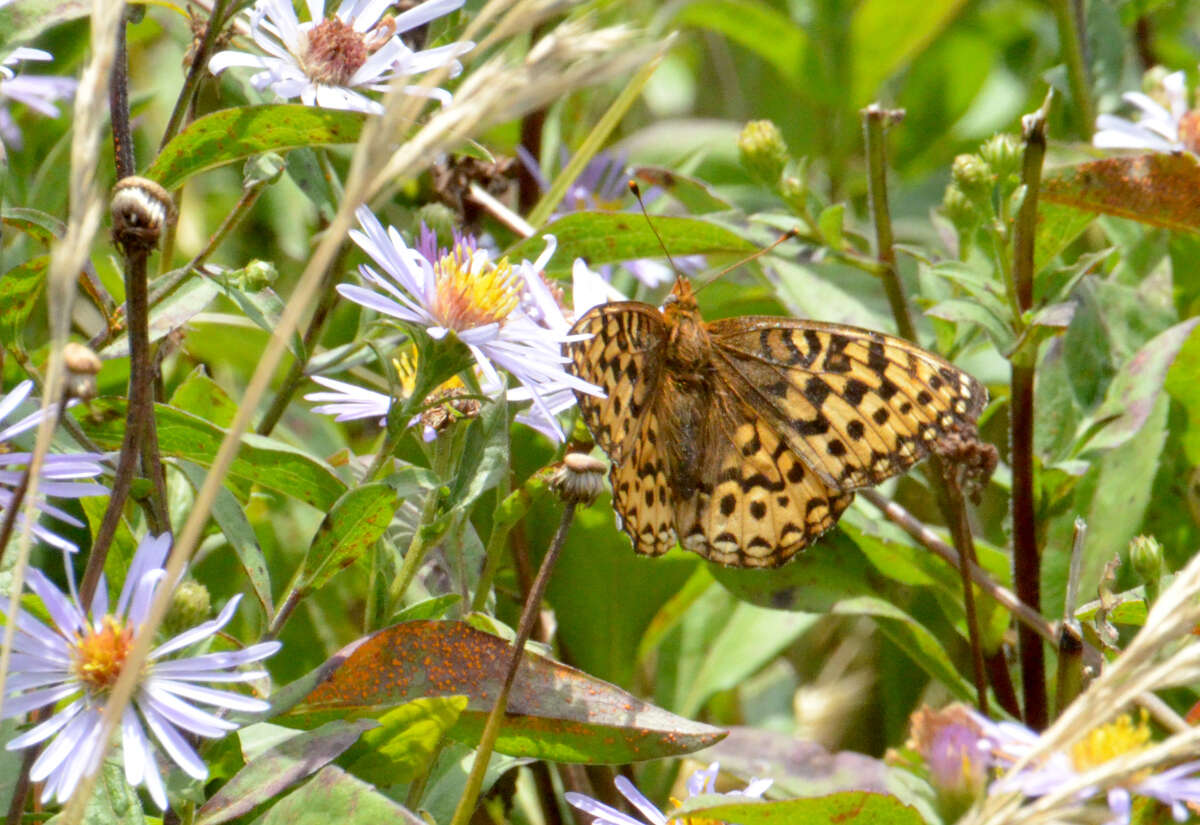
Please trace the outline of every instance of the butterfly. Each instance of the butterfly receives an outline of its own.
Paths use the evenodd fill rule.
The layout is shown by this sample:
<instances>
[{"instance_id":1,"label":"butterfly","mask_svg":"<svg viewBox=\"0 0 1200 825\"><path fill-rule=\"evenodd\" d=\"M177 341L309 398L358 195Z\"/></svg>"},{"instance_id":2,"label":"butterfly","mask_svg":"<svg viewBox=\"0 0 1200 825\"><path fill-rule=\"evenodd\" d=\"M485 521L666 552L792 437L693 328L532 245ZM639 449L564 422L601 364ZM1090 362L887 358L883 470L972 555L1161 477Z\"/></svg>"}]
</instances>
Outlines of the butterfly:
<instances>
[{"instance_id":1,"label":"butterfly","mask_svg":"<svg viewBox=\"0 0 1200 825\"><path fill-rule=\"evenodd\" d=\"M975 432L975 422L988 399L984 385L943 359L904 340L868 329L784 317L748 316L705 323L689 281L680 275L662 309L630 300L595 306L577 320L570 334L584 337L564 345L571 373L605 390L604 397L576 393L583 420L609 459L614 508L637 553L658 556L677 544L715 562L736 567L775 567L785 562L835 524L854 498L854 490L879 483L906 470L935 450L940 438Z\"/></svg>"}]
</instances>

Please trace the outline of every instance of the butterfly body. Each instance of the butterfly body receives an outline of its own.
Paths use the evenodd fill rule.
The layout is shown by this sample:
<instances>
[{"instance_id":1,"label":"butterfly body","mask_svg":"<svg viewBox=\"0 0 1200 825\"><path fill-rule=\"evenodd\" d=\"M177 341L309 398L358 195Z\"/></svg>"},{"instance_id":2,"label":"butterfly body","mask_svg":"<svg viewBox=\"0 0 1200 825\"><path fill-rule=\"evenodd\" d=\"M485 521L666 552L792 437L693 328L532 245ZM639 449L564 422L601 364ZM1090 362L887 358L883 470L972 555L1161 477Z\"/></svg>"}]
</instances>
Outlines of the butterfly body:
<instances>
[{"instance_id":1,"label":"butterfly body","mask_svg":"<svg viewBox=\"0 0 1200 825\"><path fill-rule=\"evenodd\" d=\"M705 323L687 279L679 278L662 311L642 302L613 302L590 309L571 330L592 337L566 345L573 373L605 389L606 398L576 394L585 423L610 460L614 507L637 552L657 556L676 544L725 565L769 568L783 563L833 525L853 499L853 491L904 471L929 453L938 439L950 433L970 431L987 398L983 386L942 359L900 339L859 328L767 316L752 316Z\"/></svg>"}]
</instances>

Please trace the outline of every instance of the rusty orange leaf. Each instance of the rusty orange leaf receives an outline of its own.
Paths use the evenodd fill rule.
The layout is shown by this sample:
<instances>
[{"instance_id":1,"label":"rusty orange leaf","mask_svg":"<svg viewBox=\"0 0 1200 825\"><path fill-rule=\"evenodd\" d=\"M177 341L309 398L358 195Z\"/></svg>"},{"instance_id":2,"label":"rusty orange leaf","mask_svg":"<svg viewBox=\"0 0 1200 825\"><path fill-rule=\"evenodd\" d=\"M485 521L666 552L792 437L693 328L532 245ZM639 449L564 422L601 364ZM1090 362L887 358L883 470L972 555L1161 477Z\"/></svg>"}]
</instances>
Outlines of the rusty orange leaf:
<instances>
[{"instance_id":1,"label":"rusty orange leaf","mask_svg":"<svg viewBox=\"0 0 1200 825\"><path fill-rule=\"evenodd\" d=\"M1154 153L1136 156L1115 157L1049 170L1042 185L1041 196L1046 201L1089 211L1117 216L1168 229L1200 232L1200 165L1195 157L1187 153L1173 154Z\"/></svg>"}]
</instances>

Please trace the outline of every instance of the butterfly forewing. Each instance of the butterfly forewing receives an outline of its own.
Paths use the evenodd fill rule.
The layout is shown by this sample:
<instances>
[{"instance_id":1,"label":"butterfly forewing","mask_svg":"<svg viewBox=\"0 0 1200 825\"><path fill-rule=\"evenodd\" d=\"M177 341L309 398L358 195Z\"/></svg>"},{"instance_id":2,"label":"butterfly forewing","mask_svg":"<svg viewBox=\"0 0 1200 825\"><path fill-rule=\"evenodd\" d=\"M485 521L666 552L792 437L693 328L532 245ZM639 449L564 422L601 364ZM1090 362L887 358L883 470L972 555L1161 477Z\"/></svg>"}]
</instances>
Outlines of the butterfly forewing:
<instances>
[{"instance_id":1,"label":"butterfly forewing","mask_svg":"<svg viewBox=\"0 0 1200 825\"><path fill-rule=\"evenodd\" d=\"M606 390L605 398L576 393L584 421L600 446L618 465L633 447L640 422L653 401L664 363L663 352L667 336L667 330L658 312L648 305L636 302L622 302L603 305L592 309L575 324L571 334L591 334L591 339L571 343L568 348L574 374Z\"/></svg>"},{"instance_id":2,"label":"butterfly forewing","mask_svg":"<svg viewBox=\"0 0 1200 825\"><path fill-rule=\"evenodd\" d=\"M789 446L826 484L844 491L876 484L905 470L928 455L935 441L957 428L972 428L986 400L986 391L976 380L939 358L898 338L859 328L772 317L744 317L709 324L719 368L737 394L772 424Z\"/></svg>"}]
</instances>

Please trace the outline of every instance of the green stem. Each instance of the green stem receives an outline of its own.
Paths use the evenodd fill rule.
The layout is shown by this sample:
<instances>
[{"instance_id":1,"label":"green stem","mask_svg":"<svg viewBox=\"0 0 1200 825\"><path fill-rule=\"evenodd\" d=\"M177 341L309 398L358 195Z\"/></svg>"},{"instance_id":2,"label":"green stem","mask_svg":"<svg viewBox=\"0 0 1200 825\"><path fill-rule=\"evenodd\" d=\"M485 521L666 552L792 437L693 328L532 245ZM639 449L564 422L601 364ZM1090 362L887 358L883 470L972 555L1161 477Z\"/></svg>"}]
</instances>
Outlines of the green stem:
<instances>
[{"instance_id":1,"label":"green stem","mask_svg":"<svg viewBox=\"0 0 1200 825\"><path fill-rule=\"evenodd\" d=\"M1071 0L1052 0L1051 4L1062 49L1062 56L1067 68L1068 79L1079 122L1076 130L1078 137L1085 141L1090 141L1096 119L1085 58L1086 34L1083 25L1081 9Z\"/></svg>"},{"instance_id":2,"label":"green stem","mask_svg":"<svg viewBox=\"0 0 1200 825\"><path fill-rule=\"evenodd\" d=\"M564 544L576 507L575 502L567 502L559 526L528 595L513 646L513 652L504 682L487 719L480 743L475 753L472 767L450 825L467 825L474 811L486 772L503 719L506 713L509 695L525 649L538 616L542 599L551 573Z\"/></svg>"},{"instance_id":3,"label":"green stem","mask_svg":"<svg viewBox=\"0 0 1200 825\"><path fill-rule=\"evenodd\" d=\"M875 231L876 256L881 267L880 275L900 336L916 342L915 328L898 274L888 200L887 181L885 126L899 119L903 112L885 110L875 102L862 110L868 169L868 191Z\"/></svg>"}]
</instances>

